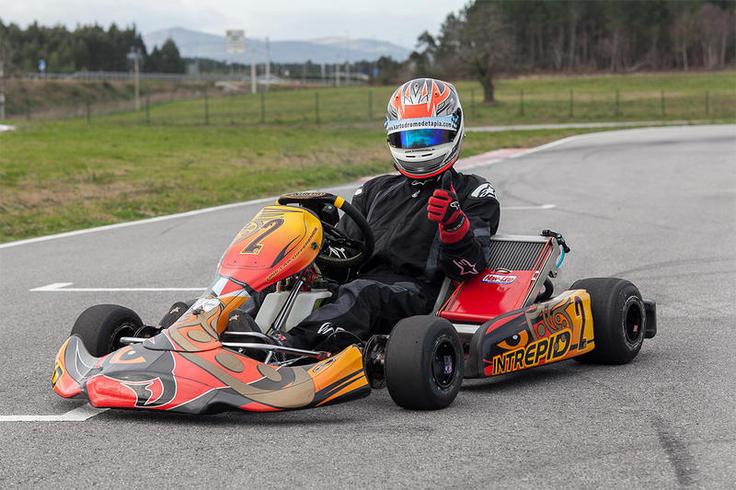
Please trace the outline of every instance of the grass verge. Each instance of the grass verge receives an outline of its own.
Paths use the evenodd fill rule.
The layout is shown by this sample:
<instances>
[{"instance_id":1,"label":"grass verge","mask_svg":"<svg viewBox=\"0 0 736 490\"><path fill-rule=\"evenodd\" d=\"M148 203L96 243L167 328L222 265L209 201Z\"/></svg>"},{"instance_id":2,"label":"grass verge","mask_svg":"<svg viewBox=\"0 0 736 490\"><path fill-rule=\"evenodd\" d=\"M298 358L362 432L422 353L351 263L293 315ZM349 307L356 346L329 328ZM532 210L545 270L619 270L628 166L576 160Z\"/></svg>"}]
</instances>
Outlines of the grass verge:
<instances>
[{"instance_id":1,"label":"grass verge","mask_svg":"<svg viewBox=\"0 0 736 490\"><path fill-rule=\"evenodd\" d=\"M360 177L392 170L382 129L304 126L276 127L161 127L123 126L112 123L89 125L78 121L37 123L23 126L16 131L0 135L0 242L167 214L272 195L287 191L348 182ZM584 131L576 130L545 130L501 133L476 133L467 135L462 155L467 156L503 147L528 147Z\"/></svg>"}]
</instances>

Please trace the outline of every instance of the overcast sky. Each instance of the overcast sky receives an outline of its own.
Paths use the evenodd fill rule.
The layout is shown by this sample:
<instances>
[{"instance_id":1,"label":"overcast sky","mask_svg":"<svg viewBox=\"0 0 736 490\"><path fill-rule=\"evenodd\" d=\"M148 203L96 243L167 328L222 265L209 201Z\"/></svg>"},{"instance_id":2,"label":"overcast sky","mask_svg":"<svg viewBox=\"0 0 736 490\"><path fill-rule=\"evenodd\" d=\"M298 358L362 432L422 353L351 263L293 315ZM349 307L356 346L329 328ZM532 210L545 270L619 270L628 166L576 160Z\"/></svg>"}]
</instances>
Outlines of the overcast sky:
<instances>
[{"instance_id":1,"label":"overcast sky","mask_svg":"<svg viewBox=\"0 0 736 490\"><path fill-rule=\"evenodd\" d=\"M461 9L468 0L274 0L223 0L215 2L191 0L0 0L0 18L4 23L13 22L24 26L36 20L45 25L61 23L73 28L77 23L100 23L104 25L114 22L120 25L136 24L142 33L173 27L182 27L222 35L226 28L244 28L248 37L266 37L278 40L311 38L348 35L352 38L375 38L390 41L412 49L418 35L425 30L435 33L448 13Z\"/></svg>"}]
</instances>

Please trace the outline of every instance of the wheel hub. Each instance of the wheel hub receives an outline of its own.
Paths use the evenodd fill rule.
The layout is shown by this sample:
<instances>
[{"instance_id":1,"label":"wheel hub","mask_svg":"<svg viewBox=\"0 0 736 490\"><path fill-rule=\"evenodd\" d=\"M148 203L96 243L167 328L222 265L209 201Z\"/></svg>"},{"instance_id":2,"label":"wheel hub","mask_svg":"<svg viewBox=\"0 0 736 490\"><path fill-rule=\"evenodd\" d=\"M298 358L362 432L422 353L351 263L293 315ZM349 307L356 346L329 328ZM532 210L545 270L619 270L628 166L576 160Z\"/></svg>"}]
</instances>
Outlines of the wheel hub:
<instances>
[{"instance_id":1,"label":"wheel hub","mask_svg":"<svg viewBox=\"0 0 736 490\"><path fill-rule=\"evenodd\" d=\"M432 362L432 372L434 380L440 387L445 388L451 385L454 379L456 368L456 363L454 347L448 340L442 340L435 346Z\"/></svg>"},{"instance_id":2,"label":"wheel hub","mask_svg":"<svg viewBox=\"0 0 736 490\"><path fill-rule=\"evenodd\" d=\"M638 302L631 302L626 311L624 319L624 330L627 342L636 343L642 334L642 328L644 315L642 308Z\"/></svg>"},{"instance_id":3,"label":"wheel hub","mask_svg":"<svg viewBox=\"0 0 736 490\"><path fill-rule=\"evenodd\" d=\"M110 347L109 352L112 352L124 346L121 342L122 337L130 336L134 336L137 330L137 326L131 323L126 322L119 325L117 329L115 329L113 333L110 337Z\"/></svg>"}]
</instances>

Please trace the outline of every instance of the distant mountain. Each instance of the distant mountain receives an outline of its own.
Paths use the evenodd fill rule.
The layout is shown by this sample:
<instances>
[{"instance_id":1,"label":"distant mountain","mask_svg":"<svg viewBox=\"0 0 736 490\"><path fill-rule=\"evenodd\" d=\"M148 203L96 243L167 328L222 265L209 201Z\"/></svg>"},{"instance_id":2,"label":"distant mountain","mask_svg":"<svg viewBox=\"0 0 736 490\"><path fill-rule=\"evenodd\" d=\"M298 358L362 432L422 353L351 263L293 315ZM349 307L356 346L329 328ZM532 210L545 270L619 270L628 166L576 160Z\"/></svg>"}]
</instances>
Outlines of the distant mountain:
<instances>
[{"instance_id":1,"label":"distant mountain","mask_svg":"<svg viewBox=\"0 0 736 490\"><path fill-rule=\"evenodd\" d=\"M310 60L315 63L332 63L348 61L374 60L384 56L389 56L398 61L402 61L408 57L410 50L386 41L366 39L351 39L340 37L328 37L311 40L300 40L270 41L270 49L271 61L279 63L302 63ZM183 56L192 58L197 57L232 62L249 62L251 49L259 63L265 59L266 45L265 40L246 38L246 55L235 55L226 53L224 36L210 34L177 27L169 29L155 31L144 35L144 41L149 52L156 46L160 46L169 38L173 39Z\"/></svg>"}]
</instances>

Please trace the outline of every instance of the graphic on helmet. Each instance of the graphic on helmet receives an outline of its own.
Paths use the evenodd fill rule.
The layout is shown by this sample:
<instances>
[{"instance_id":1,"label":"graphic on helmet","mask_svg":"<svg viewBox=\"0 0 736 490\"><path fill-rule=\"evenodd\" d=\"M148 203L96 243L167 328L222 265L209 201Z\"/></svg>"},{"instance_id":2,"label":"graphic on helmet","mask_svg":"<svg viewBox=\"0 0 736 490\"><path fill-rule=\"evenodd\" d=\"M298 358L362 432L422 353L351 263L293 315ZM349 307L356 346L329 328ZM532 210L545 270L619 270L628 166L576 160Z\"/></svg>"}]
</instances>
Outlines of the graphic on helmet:
<instances>
[{"instance_id":1,"label":"graphic on helmet","mask_svg":"<svg viewBox=\"0 0 736 490\"><path fill-rule=\"evenodd\" d=\"M464 131L463 114L457 91L453 85L443 81L427 78L421 78L406 82L395 90L388 102L385 126L388 144L397 170L408 177L415 179L424 179L438 175L452 167L458 157Z\"/></svg>"}]
</instances>

